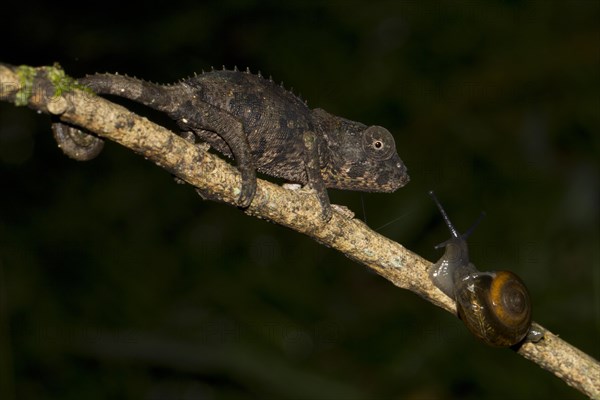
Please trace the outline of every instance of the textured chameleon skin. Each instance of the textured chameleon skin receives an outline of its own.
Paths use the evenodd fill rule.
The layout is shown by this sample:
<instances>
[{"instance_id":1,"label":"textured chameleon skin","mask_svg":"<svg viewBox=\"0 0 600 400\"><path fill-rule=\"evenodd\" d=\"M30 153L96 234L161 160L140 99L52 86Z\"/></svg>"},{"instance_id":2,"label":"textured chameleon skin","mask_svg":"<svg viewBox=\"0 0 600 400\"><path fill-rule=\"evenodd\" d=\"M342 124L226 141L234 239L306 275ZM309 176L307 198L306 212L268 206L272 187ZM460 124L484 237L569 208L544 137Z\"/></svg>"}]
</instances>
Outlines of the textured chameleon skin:
<instances>
[{"instance_id":1,"label":"textured chameleon skin","mask_svg":"<svg viewBox=\"0 0 600 400\"><path fill-rule=\"evenodd\" d=\"M366 125L330 114L321 109L309 109L305 102L270 79L236 69L203 73L169 85L157 84L118 74L97 74L78 80L98 94L109 94L126 98L163 112L176 121L187 137L195 136L226 156L234 158L242 175L242 190L238 203L242 208L249 205L256 190L256 171L292 182L306 185L315 190L322 206L324 216L328 219L332 215L326 188L379 192L391 192L405 185L409 180L406 168L397 153L393 136L383 127ZM54 135L63 150L71 149L74 145L63 143L73 135Z\"/></svg>"}]
</instances>

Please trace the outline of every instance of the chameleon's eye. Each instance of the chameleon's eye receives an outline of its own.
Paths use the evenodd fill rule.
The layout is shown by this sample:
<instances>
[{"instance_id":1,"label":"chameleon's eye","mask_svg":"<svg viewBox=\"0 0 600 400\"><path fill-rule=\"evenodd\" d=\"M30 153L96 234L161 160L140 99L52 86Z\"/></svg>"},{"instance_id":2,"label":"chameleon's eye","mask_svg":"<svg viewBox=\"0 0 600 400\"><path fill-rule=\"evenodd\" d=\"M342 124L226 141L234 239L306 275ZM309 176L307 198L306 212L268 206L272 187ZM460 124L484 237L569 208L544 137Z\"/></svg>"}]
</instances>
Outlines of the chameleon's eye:
<instances>
[{"instance_id":1,"label":"chameleon's eye","mask_svg":"<svg viewBox=\"0 0 600 400\"><path fill-rule=\"evenodd\" d=\"M371 126L365 130L363 134L363 149L369 156L377 160L385 160L390 158L395 153L395 145L394 138L388 130L380 126Z\"/></svg>"}]
</instances>

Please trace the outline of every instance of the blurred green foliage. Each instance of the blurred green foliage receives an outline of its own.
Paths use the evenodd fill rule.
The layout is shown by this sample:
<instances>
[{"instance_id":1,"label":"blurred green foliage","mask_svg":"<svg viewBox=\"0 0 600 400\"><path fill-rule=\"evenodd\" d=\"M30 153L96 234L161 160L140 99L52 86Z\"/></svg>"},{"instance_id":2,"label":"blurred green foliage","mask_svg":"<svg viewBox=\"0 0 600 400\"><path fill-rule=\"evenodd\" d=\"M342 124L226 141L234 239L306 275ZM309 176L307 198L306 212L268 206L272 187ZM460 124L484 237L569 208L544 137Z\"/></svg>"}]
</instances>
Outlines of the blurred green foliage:
<instances>
[{"instance_id":1,"label":"blurred green foliage","mask_svg":"<svg viewBox=\"0 0 600 400\"><path fill-rule=\"evenodd\" d=\"M115 144L108 144L99 159L81 164L63 157L51 138L48 117L0 103L0 397L4 399L235 399L258 398L317 399L584 398L558 379L510 351L488 348L474 340L455 318L343 257L292 231L248 217L232 207L201 201L190 187L176 184L169 174ZM510 269L521 275L533 293L534 319L592 356L600 358L599 144L600 138L600 4L597 0L548 1L299 1L288 2L234 0L217 2L147 5L126 10L124 3L96 3L91 11L73 11L42 1L4 12L0 62L33 65L59 63L74 77L94 72L115 71L166 83L212 66L249 67L295 88L311 105L354 120L386 126L395 136L399 153L409 168L412 183L392 195L329 191L333 201L350 207L373 228L433 261L441 255L432 248L448 235L426 191L434 188L457 226L465 230L483 209L489 214L470 241L472 258L480 269ZM125 103L156 121L169 124L162 115Z\"/></svg>"}]
</instances>

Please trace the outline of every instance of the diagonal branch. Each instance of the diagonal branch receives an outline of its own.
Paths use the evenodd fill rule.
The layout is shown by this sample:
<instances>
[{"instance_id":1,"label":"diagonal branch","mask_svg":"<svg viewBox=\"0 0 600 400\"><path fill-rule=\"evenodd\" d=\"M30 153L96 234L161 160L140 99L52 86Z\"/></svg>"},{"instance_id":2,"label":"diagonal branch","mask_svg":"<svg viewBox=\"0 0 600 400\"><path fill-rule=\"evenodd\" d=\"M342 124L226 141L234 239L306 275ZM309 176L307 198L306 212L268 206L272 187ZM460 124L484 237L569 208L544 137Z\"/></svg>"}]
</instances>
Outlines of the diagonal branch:
<instances>
[{"instance_id":1,"label":"diagonal branch","mask_svg":"<svg viewBox=\"0 0 600 400\"><path fill-rule=\"evenodd\" d=\"M206 197L234 205L241 190L241 179L236 169L218 157L201 149L166 129L117 105L78 88L75 82L66 76L59 67L16 67L0 64L0 99L57 116L63 121L79 126L131 149L196 188ZM456 314L454 302L433 285L427 274L431 263L397 243L373 231L361 221L335 209L330 222L324 223L321 218L319 202L313 192L302 190L290 190L259 179L256 195L245 213L280 224L311 237L323 245L336 249L351 259L367 266L399 287L410 290L439 307ZM525 342L516 352L554 374L571 386L593 398L600 398L600 363L539 325L534 325L545 334L544 339L538 343Z\"/></svg>"}]
</instances>

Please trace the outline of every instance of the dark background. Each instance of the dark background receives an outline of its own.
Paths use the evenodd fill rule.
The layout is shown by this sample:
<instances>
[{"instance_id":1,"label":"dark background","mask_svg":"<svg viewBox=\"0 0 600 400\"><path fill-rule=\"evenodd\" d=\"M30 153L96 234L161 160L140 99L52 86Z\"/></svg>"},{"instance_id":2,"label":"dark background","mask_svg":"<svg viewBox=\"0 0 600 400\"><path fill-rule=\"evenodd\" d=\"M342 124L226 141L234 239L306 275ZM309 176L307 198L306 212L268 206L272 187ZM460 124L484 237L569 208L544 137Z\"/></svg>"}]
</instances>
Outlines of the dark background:
<instances>
[{"instance_id":1,"label":"dark background","mask_svg":"<svg viewBox=\"0 0 600 400\"><path fill-rule=\"evenodd\" d=\"M472 339L459 320L338 254L294 232L245 215L231 206L201 201L189 186L176 184L168 173L111 142L98 159L82 164L64 157L51 138L49 117L6 103L0 103L0 399L236 399L259 398L304 399L584 398L560 380L509 350L488 348ZM94 72L119 72L167 83L211 67L247 67L285 82L314 106L357 121L388 127L413 180L393 195L330 191L331 201L349 206L374 229L433 261L441 255L432 248L449 235L426 191L434 188L458 228L467 229L483 209L488 215L470 240L472 259L480 269L511 269L525 279L533 298L534 319L595 358L600 358L599 144L600 120L599 1L396 1L262 2L241 0L183 4L165 3L128 10L123 3L94 3L91 11L74 12L50 2L2 11L0 62L38 66L59 62L72 77ZM133 105L132 109L168 125L164 117Z\"/></svg>"}]
</instances>

